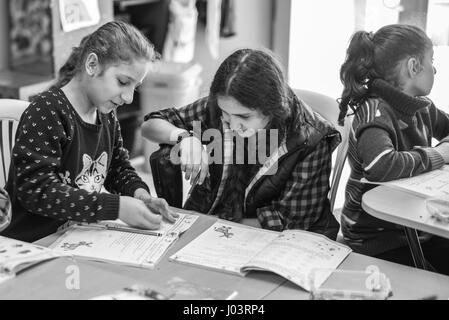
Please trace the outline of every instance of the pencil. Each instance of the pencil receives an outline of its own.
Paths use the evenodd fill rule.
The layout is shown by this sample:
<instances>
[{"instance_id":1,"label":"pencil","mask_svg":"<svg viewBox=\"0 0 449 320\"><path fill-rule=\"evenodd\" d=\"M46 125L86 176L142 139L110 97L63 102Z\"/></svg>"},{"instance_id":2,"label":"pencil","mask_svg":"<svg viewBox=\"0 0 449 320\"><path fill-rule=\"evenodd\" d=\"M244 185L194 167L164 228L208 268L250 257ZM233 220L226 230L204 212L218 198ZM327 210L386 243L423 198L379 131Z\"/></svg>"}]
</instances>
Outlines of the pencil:
<instances>
[{"instance_id":1,"label":"pencil","mask_svg":"<svg viewBox=\"0 0 449 320\"><path fill-rule=\"evenodd\" d=\"M191 187L188 193L187 198L189 198L195 186L198 184L200 176L200 172L198 172L198 173L194 179Z\"/></svg>"},{"instance_id":2,"label":"pencil","mask_svg":"<svg viewBox=\"0 0 449 320\"><path fill-rule=\"evenodd\" d=\"M106 228L104 229L111 230L120 231L147 235L158 236L158 237L163 235L162 233L155 231L148 230L144 229L139 229L127 227L115 226L106 225Z\"/></svg>"},{"instance_id":3,"label":"pencil","mask_svg":"<svg viewBox=\"0 0 449 320\"><path fill-rule=\"evenodd\" d=\"M124 226L109 225L105 224L91 223L83 223L79 225L79 226L90 229L89 228L105 230L110 230L126 232L155 236L159 236L157 237L163 236L163 233L156 231L149 230L143 229L138 229L130 227Z\"/></svg>"}]
</instances>

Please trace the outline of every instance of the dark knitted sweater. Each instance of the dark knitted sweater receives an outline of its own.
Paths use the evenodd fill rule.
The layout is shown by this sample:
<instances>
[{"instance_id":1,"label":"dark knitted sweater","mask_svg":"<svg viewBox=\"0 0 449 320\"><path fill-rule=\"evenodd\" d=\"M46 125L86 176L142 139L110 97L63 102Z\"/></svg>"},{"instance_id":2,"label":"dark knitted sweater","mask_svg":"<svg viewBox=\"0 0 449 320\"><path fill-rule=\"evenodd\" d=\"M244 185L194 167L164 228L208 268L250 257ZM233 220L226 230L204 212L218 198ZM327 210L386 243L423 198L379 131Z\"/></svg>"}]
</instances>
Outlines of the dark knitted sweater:
<instances>
[{"instance_id":1,"label":"dark knitted sweater","mask_svg":"<svg viewBox=\"0 0 449 320\"><path fill-rule=\"evenodd\" d=\"M432 138L445 141L449 131L449 116L438 108L427 98L409 96L393 87L383 80L375 80L370 86L370 93L374 96L360 105L355 114L349 141L348 158L351 169L351 174L346 189L346 195L341 222L344 238L354 251L370 255L374 255L406 245L406 238L402 227L377 219L364 212L361 207L362 195L375 186L359 182L362 177L372 181L386 181L413 176L441 167L444 163L442 156L431 146Z\"/></svg>"},{"instance_id":2,"label":"dark knitted sweater","mask_svg":"<svg viewBox=\"0 0 449 320\"><path fill-rule=\"evenodd\" d=\"M100 220L117 219L119 211L119 194L133 196L138 187L148 190L147 185L140 179L128 161L128 152L123 147L119 124L114 113L98 115L97 125L84 122L60 89L53 88L41 94L26 110L20 120L17 133L17 137L13 152L8 182L6 187L11 197L13 208L12 222L8 228L2 232L3 236L31 242L55 232L59 226L68 220L84 222L94 222ZM111 193L100 192L103 187Z\"/></svg>"}]
</instances>

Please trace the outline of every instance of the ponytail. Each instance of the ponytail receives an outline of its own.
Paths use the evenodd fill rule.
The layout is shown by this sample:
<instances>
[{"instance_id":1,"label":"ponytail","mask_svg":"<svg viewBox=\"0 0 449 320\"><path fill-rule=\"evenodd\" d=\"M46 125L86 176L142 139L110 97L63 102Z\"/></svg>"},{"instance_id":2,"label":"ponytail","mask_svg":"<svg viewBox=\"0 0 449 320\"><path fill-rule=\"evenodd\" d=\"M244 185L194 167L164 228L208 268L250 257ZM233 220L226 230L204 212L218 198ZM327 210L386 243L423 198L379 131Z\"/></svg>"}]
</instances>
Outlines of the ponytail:
<instances>
[{"instance_id":1,"label":"ponytail","mask_svg":"<svg viewBox=\"0 0 449 320\"><path fill-rule=\"evenodd\" d=\"M344 119L348 110L348 106L355 112L356 107L366 99L368 95L368 83L375 77L374 64L374 51L373 34L365 31L357 31L352 37L347 52L346 58L340 70L340 78L344 88L339 104L340 113L339 114L338 121L340 125L344 125Z\"/></svg>"},{"instance_id":2,"label":"ponytail","mask_svg":"<svg viewBox=\"0 0 449 320\"><path fill-rule=\"evenodd\" d=\"M84 48L89 36L87 36L82 39L80 46L73 48L71 53L69 57L65 63L60 69L58 75L58 79L55 85L57 88L61 88L67 84L76 74L79 71L83 56Z\"/></svg>"},{"instance_id":3,"label":"ponytail","mask_svg":"<svg viewBox=\"0 0 449 320\"><path fill-rule=\"evenodd\" d=\"M339 104L340 112L338 120L339 124L343 124L349 107L355 112L358 106L364 102L369 96L369 87L372 81L378 78L388 82L392 85L399 88L401 84L400 63L410 57L417 57L422 61L424 57L426 50L432 48L432 43L424 31L415 26L402 24L393 24L382 27L375 34L362 31L356 32L351 39L347 52L346 59L340 70L340 78L344 87Z\"/></svg>"},{"instance_id":4,"label":"ponytail","mask_svg":"<svg viewBox=\"0 0 449 320\"><path fill-rule=\"evenodd\" d=\"M74 47L73 50L65 64L60 68L57 82L55 86L59 88L61 88L67 84L73 78L76 73L77 66L77 62L81 54L80 50L81 51L79 47Z\"/></svg>"},{"instance_id":5,"label":"ponytail","mask_svg":"<svg viewBox=\"0 0 449 320\"><path fill-rule=\"evenodd\" d=\"M104 68L112 64L119 63L128 63L136 59L143 59L147 61L154 61L160 57L154 50L153 46L143 34L133 26L121 21L113 21L105 24L89 35L85 36L78 47L74 47L66 63L60 68L57 81L55 86L61 88L71 81L78 73L82 72L84 63L87 57L91 53L95 53L101 66Z\"/></svg>"}]
</instances>

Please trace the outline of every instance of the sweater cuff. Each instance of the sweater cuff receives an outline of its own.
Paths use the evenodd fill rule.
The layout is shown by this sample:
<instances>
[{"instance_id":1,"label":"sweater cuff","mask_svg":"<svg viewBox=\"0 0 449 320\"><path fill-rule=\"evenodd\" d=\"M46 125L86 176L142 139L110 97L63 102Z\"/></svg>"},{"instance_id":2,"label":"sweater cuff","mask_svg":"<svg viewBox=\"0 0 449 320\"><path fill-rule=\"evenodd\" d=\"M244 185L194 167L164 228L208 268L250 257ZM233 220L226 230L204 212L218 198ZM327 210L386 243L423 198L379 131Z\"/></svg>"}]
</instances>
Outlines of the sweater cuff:
<instances>
[{"instance_id":1,"label":"sweater cuff","mask_svg":"<svg viewBox=\"0 0 449 320\"><path fill-rule=\"evenodd\" d=\"M134 197L134 194L137 189L142 188L144 189L151 195L149 188L145 182L137 180L138 181L134 181L128 185L124 187L122 194L123 195L127 196Z\"/></svg>"},{"instance_id":2,"label":"sweater cuff","mask_svg":"<svg viewBox=\"0 0 449 320\"><path fill-rule=\"evenodd\" d=\"M443 166L445 163L444 159L440 153L433 148L429 147L416 147L415 149L425 154L425 155L428 159L430 163L430 167L429 170L434 170L439 168Z\"/></svg>"},{"instance_id":3,"label":"sweater cuff","mask_svg":"<svg viewBox=\"0 0 449 320\"><path fill-rule=\"evenodd\" d=\"M114 220L118 219L119 214L120 196L116 194L101 193L101 197L102 195L101 204L102 208L98 211L97 218L99 220Z\"/></svg>"}]
</instances>

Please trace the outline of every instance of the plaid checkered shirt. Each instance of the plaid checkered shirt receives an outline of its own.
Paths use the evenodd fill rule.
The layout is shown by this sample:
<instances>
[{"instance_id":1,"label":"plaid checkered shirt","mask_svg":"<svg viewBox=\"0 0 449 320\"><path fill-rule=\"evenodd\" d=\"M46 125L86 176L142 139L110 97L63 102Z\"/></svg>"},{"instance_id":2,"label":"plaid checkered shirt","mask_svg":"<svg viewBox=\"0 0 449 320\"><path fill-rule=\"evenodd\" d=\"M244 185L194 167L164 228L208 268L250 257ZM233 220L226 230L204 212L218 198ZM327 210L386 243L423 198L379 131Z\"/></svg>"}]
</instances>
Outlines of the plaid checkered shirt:
<instances>
[{"instance_id":1,"label":"plaid checkered shirt","mask_svg":"<svg viewBox=\"0 0 449 320\"><path fill-rule=\"evenodd\" d=\"M340 142L338 133L338 139L322 139L307 156L296 164L279 197L268 205L257 209L257 216L260 223L263 228L280 231L286 229L298 229L309 230L328 206L329 179L331 170L331 156L332 152ZM159 118L167 121L175 126L189 131L193 129L193 121L200 121L202 133L210 127L208 111L208 96L181 108L171 108L147 114L144 120ZM227 139L226 130L224 130L224 152L225 158L221 180L218 192L209 210L205 209L209 214L213 214L213 210L221 199L228 173L226 155L232 148L232 139ZM276 161L288 153L285 140L272 156L271 160ZM246 195L257 180L263 178L263 166L249 184L246 191Z\"/></svg>"}]
</instances>

